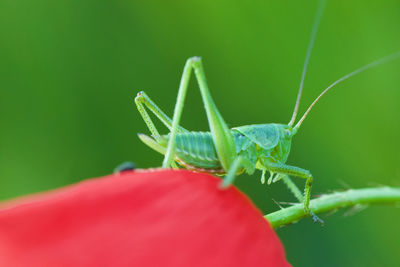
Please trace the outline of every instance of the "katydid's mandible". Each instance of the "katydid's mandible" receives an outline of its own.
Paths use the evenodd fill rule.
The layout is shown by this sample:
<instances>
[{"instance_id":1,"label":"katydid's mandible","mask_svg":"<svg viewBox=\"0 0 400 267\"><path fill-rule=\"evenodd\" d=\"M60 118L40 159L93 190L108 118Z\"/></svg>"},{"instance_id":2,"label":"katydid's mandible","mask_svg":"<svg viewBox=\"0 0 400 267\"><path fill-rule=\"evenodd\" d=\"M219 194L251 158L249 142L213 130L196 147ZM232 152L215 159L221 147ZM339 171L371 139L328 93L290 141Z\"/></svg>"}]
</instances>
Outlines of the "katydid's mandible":
<instances>
[{"instance_id":1,"label":"katydid's mandible","mask_svg":"<svg viewBox=\"0 0 400 267\"><path fill-rule=\"evenodd\" d=\"M370 63L342 77L331 84L317 97L297 123L295 123L300 103L306 71L326 1L322 0L319 4L314 21L310 40L302 73L300 85L293 114L288 124L279 124L273 123L241 126L229 129L223 118L219 112L212 98L207 84L202 62L200 57L192 57L187 60L182 76L178 93L177 101L172 120L143 92L139 92L135 100L138 109L152 135L139 134L139 138L148 146L161 154L165 155L162 167L167 168L172 167L177 168L177 164L193 171L206 172L225 176L220 187L228 187L234 180L235 176L243 172L253 174L257 168L262 171L261 182L266 183L265 173L269 172L268 184L282 180L299 201L304 203L304 211L313 217L314 221L322 221L312 213L310 206L311 189L313 177L309 171L295 166L287 165L286 162L290 151L292 139L309 113L312 108L325 93L339 83L363 71L399 57L400 51ZM192 70L194 71L205 107L210 129L210 132L200 132L190 131L180 126L180 120ZM151 111L171 132L162 136L156 128L145 108ZM304 195L292 181L289 176L293 176L306 179Z\"/></svg>"}]
</instances>

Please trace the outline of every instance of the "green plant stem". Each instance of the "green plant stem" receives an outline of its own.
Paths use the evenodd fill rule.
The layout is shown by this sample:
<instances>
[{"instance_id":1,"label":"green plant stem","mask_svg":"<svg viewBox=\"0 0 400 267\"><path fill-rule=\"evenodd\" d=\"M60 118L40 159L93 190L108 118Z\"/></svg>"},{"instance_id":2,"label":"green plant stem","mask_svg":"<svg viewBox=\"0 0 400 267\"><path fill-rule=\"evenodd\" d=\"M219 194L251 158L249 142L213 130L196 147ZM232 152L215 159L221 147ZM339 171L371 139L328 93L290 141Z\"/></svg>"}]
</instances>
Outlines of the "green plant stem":
<instances>
[{"instance_id":1,"label":"green plant stem","mask_svg":"<svg viewBox=\"0 0 400 267\"><path fill-rule=\"evenodd\" d=\"M311 201L310 204L311 209L315 214L335 210L340 208L349 207L357 205L382 204L400 203L400 188L384 187L380 187L376 188L353 189L342 192L336 192L331 194L323 195ZM296 222L305 217L309 217L309 215L304 212L304 208L302 203L273 212L264 216L270 223L273 228L277 228Z\"/></svg>"}]
</instances>

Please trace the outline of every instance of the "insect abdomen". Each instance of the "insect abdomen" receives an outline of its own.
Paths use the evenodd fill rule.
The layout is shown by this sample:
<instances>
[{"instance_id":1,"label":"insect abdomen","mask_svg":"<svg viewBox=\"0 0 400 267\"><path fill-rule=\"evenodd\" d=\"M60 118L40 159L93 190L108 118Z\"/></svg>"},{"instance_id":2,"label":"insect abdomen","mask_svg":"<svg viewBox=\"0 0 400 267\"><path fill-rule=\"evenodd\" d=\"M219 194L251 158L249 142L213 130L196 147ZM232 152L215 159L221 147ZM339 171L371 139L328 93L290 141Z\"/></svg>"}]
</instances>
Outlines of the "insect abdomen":
<instances>
[{"instance_id":1,"label":"insect abdomen","mask_svg":"<svg viewBox=\"0 0 400 267\"><path fill-rule=\"evenodd\" d=\"M217 155L211 134L208 132L189 132L187 133L178 133L176 137L176 160L186 167L196 169L214 170L217 172L222 172L223 170L221 165L218 159ZM162 137L164 137L166 141L170 138L168 135Z\"/></svg>"}]
</instances>

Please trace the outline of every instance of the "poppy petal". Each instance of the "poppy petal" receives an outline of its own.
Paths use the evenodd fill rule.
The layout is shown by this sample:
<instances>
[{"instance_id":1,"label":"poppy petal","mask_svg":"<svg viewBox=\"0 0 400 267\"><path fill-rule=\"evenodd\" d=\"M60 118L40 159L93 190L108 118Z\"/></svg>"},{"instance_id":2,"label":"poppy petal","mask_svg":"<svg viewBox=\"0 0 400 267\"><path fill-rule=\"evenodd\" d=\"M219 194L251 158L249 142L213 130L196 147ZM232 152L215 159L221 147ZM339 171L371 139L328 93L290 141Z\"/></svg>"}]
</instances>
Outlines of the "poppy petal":
<instances>
[{"instance_id":1,"label":"poppy petal","mask_svg":"<svg viewBox=\"0 0 400 267\"><path fill-rule=\"evenodd\" d=\"M275 233L259 211L244 194L233 187L223 190L218 189L220 179L207 174L202 174L181 170L163 170L143 171L137 170L123 172L105 177L92 179L59 189L22 198L4 203L0 207L0 266L291 266L286 262L283 246Z\"/></svg>"}]
</instances>

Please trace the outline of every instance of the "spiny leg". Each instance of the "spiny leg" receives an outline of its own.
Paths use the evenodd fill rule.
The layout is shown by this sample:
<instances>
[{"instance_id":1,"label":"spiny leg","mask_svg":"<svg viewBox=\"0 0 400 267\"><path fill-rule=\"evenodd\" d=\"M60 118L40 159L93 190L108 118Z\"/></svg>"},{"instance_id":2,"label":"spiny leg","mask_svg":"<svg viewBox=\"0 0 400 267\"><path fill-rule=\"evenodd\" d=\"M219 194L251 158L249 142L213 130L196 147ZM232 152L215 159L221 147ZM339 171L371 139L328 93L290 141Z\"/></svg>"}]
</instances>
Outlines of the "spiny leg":
<instances>
[{"instance_id":1,"label":"spiny leg","mask_svg":"<svg viewBox=\"0 0 400 267\"><path fill-rule=\"evenodd\" d=\"M284 174L291 175L306 179L306 183L304 193L304 210L306 213L311 215L314 221L318 221L323 224L324 222L310 210L310 204L311 190L313 179L311 173L307 170L294 166L278 163L268 163L266 167L269 171L276 172L282 174Z\"/></svg>"},{"instance_id":2,"label":"spiny leg","mask_svg":"<svg viewBox=\"0 0 400 267\"><path fill-rule=\"evenodd\" d=\"M159 136L159 133L147 112L145 109L146 106L154 115L156 115L159 119L167 128L171 130L172 125L171 120L147 95L145 92L141 91L136 95L135 101L137 108L145 122L147 126L151 132L153 137L158 140ZM165 149L156 142L144 135L139 135L139 138L145 143L154 149L162 154L165 154ZM179 125L178 132L189 132L185 129ZM171 162L171 166L175 169L179 168L178 167L175 162Z\"/></svg>"},{"instance_id":3,"label":"spiny leg","mask_svg":"<svg viewBox=\"0 0 400 267\"><path fill-rule=\"evenodd\" d=\"M278 182L279 180L283 180L285 184L288 188L294 195L300 203L304 202L304 199L303 194L297 186L290 178L287 174L277 173L270 171L270 176L268 179L268 186L272 183ZM262 170L261 183L264 184L265 182L265 174L267 170L268 169L264 169Z\"/></svg>"},{"instance_id":4,"label":"spiny leg","mask_svg":"<svg viewBox=\"0 0 400 267\"><path fill-rule=\"evenodd\" d=\"M281 178L285 184L288 188L293 194L297 199L300 202L304 202L304 197L302 193L295 183L293 182L289 176L285 174L281 174L282 176L282 178Z\"/></svg>"},{"instance_id":5,"label":"spiny leg","mask_svg":"<svg viewBox=\"0 0 400 267\"><path fill-rule=\"evenodd\" d=\"M185 65L179 88L176 106L175 107L170 137L167 149L163 163L163 167L166 168L170 166L175 152L176 140L176 135L178 131L180 119L182 114L184 102L187 91L192 69L194 70L200 89L200 90L205 107L208 120L211 132L216 149L218 157L225 171L228 171L233 162L236 155L236 151L233 137L218 110L212 98L207 85L205 76L200 57L194 57L188 59Z\"/></svg>"},{"instance_id":6,"label":"spiny leg","mask_svg":"<svg viewBox=\"0 0 400 267\"><path fill-rule=\"evenodd\" d=\"M141 91L137 95L135 99L135 103L140 114L154 137L157 138L159 135L158 131L155 126L153 122L145 109L146 106L170 131L172 126L171 120L147 95L145 92ZM182 127L179 127L178 130L180 132L188 132L187 130Z\"/></svg>"},{"instance_id":7,"label":"spiny leg","mask_svg":"<svg viewBox=\"0 0 400 267\"><path fill-rule=\"evenodd\" d=\"M156 127L145 109L142 102L142 96L140 91L135 99L135 102L138 110L147 126L151 133L154 138L158 139L160 135Z\"/></svg>"}]
</instances>

